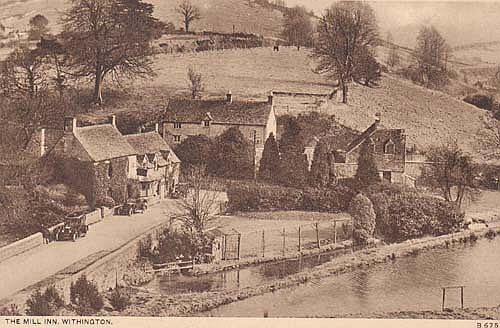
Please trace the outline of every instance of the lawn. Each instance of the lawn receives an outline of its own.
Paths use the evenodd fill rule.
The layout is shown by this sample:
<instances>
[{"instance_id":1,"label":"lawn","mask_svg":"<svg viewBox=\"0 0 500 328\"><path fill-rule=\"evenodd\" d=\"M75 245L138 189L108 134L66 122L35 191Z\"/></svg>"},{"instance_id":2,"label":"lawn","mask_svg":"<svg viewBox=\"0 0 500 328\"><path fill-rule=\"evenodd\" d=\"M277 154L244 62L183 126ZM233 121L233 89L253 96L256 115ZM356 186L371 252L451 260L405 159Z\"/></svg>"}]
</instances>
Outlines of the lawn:
<instances>
[{"instance_id":1,"label":"lawn","mask_svg":"<svg viewBox=\"0 0 500 328\"><path fill-rule=\"evenodd\" d=\"M466 217L469 218L485 219L487 221L492 220L490 219L496 220L500 219L500 191L483 191L478 201L472 202L465 202L464 209L466 213Z\"/></svg>"}]
</instances>

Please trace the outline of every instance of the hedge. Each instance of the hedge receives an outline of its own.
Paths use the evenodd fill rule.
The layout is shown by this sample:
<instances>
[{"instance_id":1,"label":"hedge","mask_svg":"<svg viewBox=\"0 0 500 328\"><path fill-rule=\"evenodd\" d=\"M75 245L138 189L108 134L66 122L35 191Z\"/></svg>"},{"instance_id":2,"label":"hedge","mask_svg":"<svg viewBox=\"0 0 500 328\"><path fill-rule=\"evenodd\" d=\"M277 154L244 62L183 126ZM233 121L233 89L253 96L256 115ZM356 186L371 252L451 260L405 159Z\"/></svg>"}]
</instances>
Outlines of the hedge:
<instances>
[{"instance_id":1,"label":"hedge","mask_svg":"<svg viewBox=\"0 0 500 328\"><path fill-rule=\"evenodd\" d=\"M349 203L353 196L353 194L347 187L339 186L335 189L316 189L312 188L300 189L257 183L245 182L230 185L227 192L230 211L261 211L284 210L301 210L338 213L346 210Z\"/></svg>"}]
</instances>

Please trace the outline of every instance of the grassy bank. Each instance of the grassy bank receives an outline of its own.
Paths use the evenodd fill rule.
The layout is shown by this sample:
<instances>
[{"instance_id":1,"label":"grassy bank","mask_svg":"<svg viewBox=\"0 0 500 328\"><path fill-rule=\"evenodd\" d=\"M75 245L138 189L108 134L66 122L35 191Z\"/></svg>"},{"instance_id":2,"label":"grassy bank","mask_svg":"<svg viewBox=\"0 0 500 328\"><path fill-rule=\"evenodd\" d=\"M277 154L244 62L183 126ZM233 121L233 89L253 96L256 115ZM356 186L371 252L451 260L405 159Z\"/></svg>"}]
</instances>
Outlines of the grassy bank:
<instances>
[{"instance_id":1,"label":"grassy bank","mask_svg":"<svg viewBox=\"0 0 500 328\"><path fill-rule=\"evenodd\" d=\"M445 311L410 311L386 312L367 314L357 314L343 315L342 318L362 318L385 319L443 319L466 320L496 320L500 319L500 306L495 307L470 308L460 309L445 309Z\"/></svg>"},{"instance_id":2,"label":"grassy bank","mask_svg":"<svg viewBox=\"0 0 500 328\"><path fill-rule=\"evenodd\" d=\"M355 252L351 255L347 255L340 257L335 260L290 276L257 286L233 290L175 295L168 297L161 295L149 293L143 290L135 292L132 298L132 306L123 312L108 313L112 315L139 316L188 316L210 310L222 305L251 297L260 295L280 289L287 288L323 278L352 271L361 268L390 261L396 258L417 254L425 250L442 247L450 247L454 244L464 243L483 237L488 233L489 228L476 231L468 231L437 237L431 237L408 241L398 244L383 246L373 249L367 249ZM500 233L500 227L496 226L493 230Z\"/></svg>"}]
</instances>

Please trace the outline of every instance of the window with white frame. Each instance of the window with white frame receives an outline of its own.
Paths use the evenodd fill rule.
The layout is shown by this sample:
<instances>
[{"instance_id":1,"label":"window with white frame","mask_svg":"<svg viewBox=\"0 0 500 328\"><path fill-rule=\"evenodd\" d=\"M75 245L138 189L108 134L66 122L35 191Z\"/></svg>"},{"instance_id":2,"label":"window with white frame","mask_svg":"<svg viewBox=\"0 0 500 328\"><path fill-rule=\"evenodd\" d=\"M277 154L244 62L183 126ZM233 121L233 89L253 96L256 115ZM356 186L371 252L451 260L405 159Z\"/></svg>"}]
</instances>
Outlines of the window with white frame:
<instances>
[{"instance_id":1,"label":"window with white frame","mask_svg":"<svg viewBox=\"0 0 500 328\"><path fill-rule=\"evenodd\" d=\"M174 142L179 143L181 142L181 136L179 135L175 135L173 136Z\"/></svg>"},{"instance_id":2,"label":"window with white frame","mask_svg":"<svg viewBox=\"0 0 500 328\"><path fill-rule=\"evenodd\" d=\"M182 124L179 122L174 122L174 124L173 124L175 129L180 129L182 128Z\"/></svg>"}]
</instances>

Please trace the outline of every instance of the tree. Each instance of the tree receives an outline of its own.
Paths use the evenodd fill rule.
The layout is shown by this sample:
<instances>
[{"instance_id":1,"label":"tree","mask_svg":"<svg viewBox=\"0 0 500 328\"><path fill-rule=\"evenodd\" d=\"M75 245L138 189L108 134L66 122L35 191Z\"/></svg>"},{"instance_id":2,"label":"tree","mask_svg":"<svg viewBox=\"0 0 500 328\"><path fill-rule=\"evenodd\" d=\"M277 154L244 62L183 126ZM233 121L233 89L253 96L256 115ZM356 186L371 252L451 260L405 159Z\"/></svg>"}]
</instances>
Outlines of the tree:
<instances>
[{"instance_id":1,"label":"tree","mask_svg":"<svg viewBox=\"0 0 500 328\"><path fill-rule=\"evenodd\" d=\"M434 26L422 26L417 37L417 44L415 50L415 54L417 59L417 63L421 81L426 87L437 86L441 86L447 83L447 64L448 60L451 55L451 48Z\"/></svg>"},{"instance_id":2,"label":"tree","mask_svg":"<svg viewBox=\"0 0 500 328\"><path fill-rule=\"evenodd\" d=\"M309 14L305 7L297 6L289 9L284 13L284 24L282 33L282 37L287 40L289 44L297 47L299 51L301 46L310 46L312 42L313 30L313 26Z\"/></svg>"},{"instance_id":3,"label":"tree","mask_svg":"<svg viewBox=\"0 0 500 328\"><path fill-rule=\"evenodd\" d=\"M305 144L304 139L302 136L302 129L297 119L295 118L291 118L286 121L283 135L280 141L281 162L280 169L280 184L291 187L302 188L306 186L308 177L308 164L306 155L304 153Z\"/></svg>"},{"instance_id":4,"label":"tree","mask_svg":"<svg viewBox=\"0 0 500 328\"><path fill-rule=\"evenodd\" d=\"M259 167L258 178L263 181L273 183L277 182L280 174L280 158L279 151L277 143L273 134L271 133L267 139L265 143L263 152Z\"/></svg>"},{"instance_id":5,"label":"tree","mask_svg":"<svg viewBox=\"0 0 500 328\"><path fill-rule=\"evenodd\" d=\"M454 203L457 209L460 209L464 198L475 200L479 194L479 191L474 180L477 175L477 166L473 163L472 158L468 155L464 154L455 141L439 146L434 146L429 149L426 154L428 160L431 164L424 169L422 173L422 179L426 185L440 192L442 196L446 201Z\"/></svg>"},{"instance_id":6,"label":"tree","mask_svg":"<svg viewBox=\"0 0 500 328\"><path fill-rule=\"evenodd\" d=\"M389 50L388 56L387 58L387 62L386 62L389 67L393 68L399 64L401 60L398 49L397 45L395 44L391 33L389 32L387 35L387 47Z\"/></svg>"},{"instance_id":7,"label":"tree","mask_svg":"<svg viewBox=\"0 0 500 328\"><path fill-rule=\"evenodd\" d=\"M212 156L212 160L208 171L218 176L233 179L240 179L253 177L253 171L254 167L253 162L253 157L254 151L252 146L243 135L238 127L232 127L217 137L215 138Z\"/></svg>"},{"instance_id":8,"label":"tree","mask_svg":"<svg viewBox=\"0 0 500 328\"><path fill-rule=\"evenodd\" d=\"M381 182L374 156L374 148L372 143L365 141L361 147L360 154L358 160L358 165L356 173L354 178L359 189L363 189L369 186Z\"/></svg>"},{"instance_id":9,"label":"tree","mask_svg":"<svg viewBox=\"0 0 500 328\"><path fill-rule=\"evenodd\" d=\"M374 55L368 50L362 48L361 53L358 57L358 62L355 69L353 73L353 79L359 82L362 80L364 81L364 85L368 87L369 86L379 81L381 77L381 68Z\"/></svg>"},{"instance_id":10,"label":"tree","mask_svg":"<svg viewBox=\"0 0 500 328\"><path fill-rule=\"evenodd\" d=\"M212 159L211 155L212 151L213 143L211 139L203 135L199 135L195 136L190 136L182 141L175 149L175 152L181 161L182 168L186 171L194 167L199 166L209 166L209 163Z\"/></svg>"},{"instance_id":11,"label":"tree","mask_svg":"<svg viewBox=\"0 0 500 328\"><path fill-rule=\"evenodd\" d=\"M38 40L42 37L48 34L49 30L48 26L49 22L47 18L41 14L37 14L30 19L29 23L30 27L29 34L29 39L32 40Z\"/></svg>"},{"instance_id":12,"label":"tree","mask_svg":"<svg viewBox=\"0 0 500 328\"><path fill-rule=\"evenodd\" d=\"M46 64L44 60L44 54L40 48L32 50L26 47L21 47L15 49L7 58L4 62L0 63L0 94L8 98L21 99L34 98L48 86Z\"/></svg>"},{"instance_id":13,"label":"tree","mask_svg":"<svg viewBox=\"0 0 500 328\"><path fill-rule=\"evenodd\" d=\"M201 19L201 14L199 8L195 6L188 0L184 0L177 8L176 11L182 18L185 28L185 32L188 33L190 25L193 21Z\"/></svg>"},{"instance_id":14,"label":"tree","mask_svg":"<svg viewBox=\"0 0 500 328\"><path fill-rule=\"evenodd\" d=\"M358 244L365 244L371 236L372 237L375 230L376 220L376 216L373 205L369 198L364 195L360 193L353 198L349 206L348 212L352 216L354 229L353 234L354 241Z\"/></svg>"},{"instance_id":15,"label":"tree","mask_svg":"<svg viewBox=\"0 0 500 328\"><path fill-rule=\"evenodd\" d=\"M190 169L185 176L185 180L189 186L189 190L186 197L182 198L180 202L180 206L182 211L176 218L180 221L184 230L189 233L193 241L198 241L201 245L205 245L207 241L205 231L208 226L216 217L216 215L220 209L219 205L221 200L221 193L217 191L219 187L216 181L207 175L205 167L201 166L195 166Z\"/></svg>"},{"instance_id":16,"label":"tree","mask_svg":"<svg viewBox=\"0 0 500 328\"><path fill-rule=\"evenodd\" d=\"M366 3L360 2L340 1L327 10L319 22L318 31L319 35L313 52L313 56L319 62L315 72L329 75L333 79L337 80L343 91L343 102L347 104L348 83L352 81L354 71L359 60L355 57L360 54L360 49L372 49L378 45L378 27L373 9Z\"/></svg>"},{"instance_id":17,"label":"tree","mask_svg":"<svg viewBox=\"0 0 500 328\"><path fill-rule=\"evenodd\" d=\"M331 172L331 167L333 163L332 155L327 142L322 138L317 144L315 148L310 172L310 185L318 187L322 187L326 186L331 183L334 176L333 172Z\"/></svg>"},{"instance_id":18,"label":"tree","mask_svg":"<svg viewBox=\"0 0 500 328\"><path fill-rule=\"evenodd\" d=\"M201 93L204 89L203 83L202 80L202 74L195 71L191 66L188 70L188 77L190 84L191 95L192 99L196 99L201 97Z\"/></svg>"},{"instance_id":19,"label":"tree","mask_svg":"<svg viewBox=\"0 0 500 328\"><path fill-rule=\"evenodd\" d=\"M72 6L66 12L63 18L63 30L62 35L69 56L68 66L73 76L93 79L94 84L94 101L102 105L102 83L110 73L116 79L154 76L150 57L153 53L151 41L160 37L164 25L153 17L153 5L146 3L141 0L72 0Z\"/></svg>"}]
</instances>

